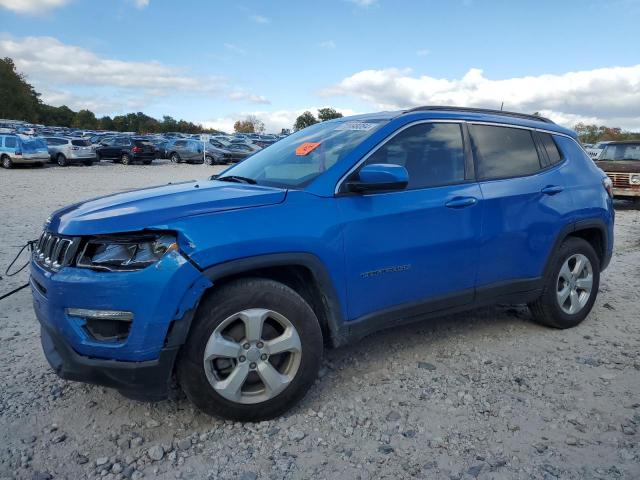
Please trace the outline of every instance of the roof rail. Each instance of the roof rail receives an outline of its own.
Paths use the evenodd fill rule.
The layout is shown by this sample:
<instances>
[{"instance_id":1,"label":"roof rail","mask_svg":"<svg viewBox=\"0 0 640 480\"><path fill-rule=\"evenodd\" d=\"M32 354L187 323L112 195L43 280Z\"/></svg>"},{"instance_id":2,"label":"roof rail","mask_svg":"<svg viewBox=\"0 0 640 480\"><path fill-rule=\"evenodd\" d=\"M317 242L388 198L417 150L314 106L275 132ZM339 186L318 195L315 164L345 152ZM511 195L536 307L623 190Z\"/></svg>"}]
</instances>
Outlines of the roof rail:
<instances>
[{"instance_id":1,"label":"roof rail","mask_svg":"<svg viewBox=\"0 0 640 480\"><path fill-rule=\"evenodd\" d=\"M529 114L514 112L499 110L469 107L443 106L421 106L405 110L405 113L419 111L450 111L459 112L476 113L498 115L506 116L530 120L540 121L553 124L556 123L545 117Z\"/></svg>"}]
</instances>

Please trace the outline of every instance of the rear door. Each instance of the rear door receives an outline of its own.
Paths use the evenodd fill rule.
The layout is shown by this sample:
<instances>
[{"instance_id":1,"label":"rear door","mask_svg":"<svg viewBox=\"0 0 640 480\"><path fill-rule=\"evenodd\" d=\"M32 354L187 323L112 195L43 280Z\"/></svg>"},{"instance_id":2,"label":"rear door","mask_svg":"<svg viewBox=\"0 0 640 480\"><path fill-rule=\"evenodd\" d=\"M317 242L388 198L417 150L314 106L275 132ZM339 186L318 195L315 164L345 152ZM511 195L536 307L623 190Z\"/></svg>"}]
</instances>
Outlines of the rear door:
<instances>
[{"instance_id":1,"label":"rear door","mask_svg":"<svg viewBox=\"0 0 640 480\"><path fill-rule=\"evenodd\" d=\"M362 195L339 192L336 200L342 220L347 275L349 316L351 320L364 318L375 313L412 306L423 312L472 302L478 257L481 220L481 191L474 179L473 166L463 124L453 122L423 122L400 130L366 159L363 165L377 163L389 163L405 166L410 176L406 190Z\"/></svg>"},{"instance_id":2,"label":"rear door","mask_svg":"<svg viewBox=\"0 0 640 480\"><path fill-rule=\"evenodd\" d=\"M571 222L573 203L565 163L556 147L551 161L536 132L530 129L498 125L474 124L469 127L477 170L477 175L483 198L483 221L477 285L478 300L482 300L483 296L530 290L541 276L548 256L560 231ZM552 142L545 147L551 151L552 146L556 146L551 135L544 140Z\"/></svg>"}]
</instances>

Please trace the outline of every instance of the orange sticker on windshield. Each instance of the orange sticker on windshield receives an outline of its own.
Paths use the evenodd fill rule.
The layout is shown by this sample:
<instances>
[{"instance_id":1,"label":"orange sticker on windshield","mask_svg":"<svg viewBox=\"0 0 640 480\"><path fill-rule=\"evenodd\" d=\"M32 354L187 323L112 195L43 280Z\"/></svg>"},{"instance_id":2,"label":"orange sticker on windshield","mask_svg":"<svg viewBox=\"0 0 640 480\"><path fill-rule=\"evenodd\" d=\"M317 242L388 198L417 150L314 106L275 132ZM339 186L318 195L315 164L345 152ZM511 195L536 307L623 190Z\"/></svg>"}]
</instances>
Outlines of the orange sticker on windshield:
<instances>
[{"instance_id":1,"label":"orange sticker on windshield","mask_svg":"<svg viewBox=\"0 0 640 480\"><path fill-rule=\"evenodd\" d=\"M314 150L322 144L319 142L305 142L296 148L295 153L298 156L305 156L312 152Z\"/></svg>"}]
</instances>

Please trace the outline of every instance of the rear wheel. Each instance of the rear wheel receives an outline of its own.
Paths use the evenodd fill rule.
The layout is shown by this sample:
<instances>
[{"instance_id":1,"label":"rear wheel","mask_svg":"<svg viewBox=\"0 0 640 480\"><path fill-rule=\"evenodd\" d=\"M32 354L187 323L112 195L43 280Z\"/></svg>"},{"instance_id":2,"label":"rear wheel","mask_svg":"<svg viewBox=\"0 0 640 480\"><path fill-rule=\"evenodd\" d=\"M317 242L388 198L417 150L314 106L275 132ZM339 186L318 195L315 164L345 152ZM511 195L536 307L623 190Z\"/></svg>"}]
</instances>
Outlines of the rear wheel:
<instances>
[{"instance_id":1,"label":"rear wheel","mask_svg":"<svg viewBox=\"0 0 640 480\"><path fill-rule=\"evenodd\" d=\"M127 165L131 164L131 160L132 162L130 155L126 154L123 154L121 157L121 162L123 165Z\"/></svg>"},{"instance_id":2,"label":"rear wheel","mask_svg":"<svg viewBox=\"0 0 640 480\"><path fill-rule=\"evenodd\" d=\"M275 417L285 412L303 397L314 381L320 366L323 346L322 335L317 317L302 297L289 287L275 281L255 278L239 280L226 285L207 297L200 305L186 343L182 350L177 369L179 381L188 398L199 408L209 414L229 419L244 421L258 421Z\"/></svg>"},{"instance_id":3,"label":"rear wheel","mask_svg":"<svg viewBox=\"0 0 640 480\"><path fill-rule=\"evenodd\" d=\"M591 244L583 239L575 237L568 237L562 244L554 256L551 267L546 277L543 292L540 297L529 305L534 318L539 323L549 326L562 329L573 327L582 322L592 309L599 288L600 262Z\"/></svg>"},{"instance_id":4,"label":"rear wheel","mask_svg":"<svg viewBox=\"0 0 640 480\"><path fill-rule=\"evenodd\" d=\"M68 165L68 162L66 158L63 154L59 154L56 159L58 165L62 167L64 167Z\"/></svg>"},{"instance_id":5,"label":"rear wheel","mask_svg":"<svg viewBox=\"0 0 640 480\"><path fill-rule=\"evenodd\" d=\"M180 156L176 153L172 153L170 157L170 161L173 163L180 163Z\"/></svg>"},{"instance_id":6,"label":"rear wheel","mask_svg":"<svg viewBox=\"0 0 640 480\"><path fill-rule=\"evenodd\" d=\"M2 167L6 169L10 169L13 167L13 163L10 158L9 156L5 155L1 157Z\"/></svg>"},{"instance_id":7,"label":"rear wheel","mask_svg":"<svg viewBox=\"0 0 640 480\"><path fill-rule=\"evenodd\" d=\"M215 163L215 162L214 158L210 156L206 156L205 159L205 164L208 165L214 165Z\"/></svg>"}]
</instances>

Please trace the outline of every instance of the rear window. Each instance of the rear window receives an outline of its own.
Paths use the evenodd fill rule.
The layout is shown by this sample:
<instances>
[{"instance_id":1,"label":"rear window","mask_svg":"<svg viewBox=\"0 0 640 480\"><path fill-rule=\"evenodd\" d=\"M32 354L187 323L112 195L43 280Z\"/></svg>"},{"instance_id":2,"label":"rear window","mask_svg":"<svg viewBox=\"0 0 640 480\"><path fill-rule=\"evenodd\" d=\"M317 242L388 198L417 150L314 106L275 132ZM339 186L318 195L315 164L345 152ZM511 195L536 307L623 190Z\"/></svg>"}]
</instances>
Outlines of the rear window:
<instances>
[{"instance_id":1,"label":"rear window","mask_svg":"<svg viewBox=\"0 0 640 480\"><path fill-rule=\"evenodd\" d=\"M550 164L553 165L560 162L562 160L562 156L551 134L541 133L540 132L539 137L548 156Z\"/></svg>"},{"instance_id":2,"label":"rear window","mask_svg":"<svg viewBox=\"0 0 640 480\"><path fill-rule=\"evenodd\" d=\"M33 140L23 141L23 148L25 152L33 152L38 151L47 150L47 145L43 139L38 138Z\"/></svg>"},{"instance_id":3,"label":"rear window","mask_svg":"<svg viewBox=\"0 0 640 480\"><path fill-rule=\"evenodd\" d=\"M505 178L530 175L540 170L540 162L531 131L524 129L483 125L472 125L470 129L473 143L474 154L478 162L478 177L483 180Z\"/></svg>"},{"instance_id":4,"label":"rear window","mask_svg":"<svg viewBox=\"0 0 640 480\"><path fill-rule=\"evenodd\" d=\"M5 137L4 146L8 148L15 148L17 143L17 139L14 137Z\"/></svg>"},{"instance_id":5,"label":"rear window","mask_svg":"<svg viewBox=\"0 0 640 480\"><path fill-rule=\"evenodd\" d=\"M90 146L91 144L90 140L72 140L71 143L75 146Z\"/></svg>"},{"instance_id":6,"label":"rear window","mask_svg":"<svg viewBox=\"0 0 640 480\"><path fill-rule=\"evenodd\" d=\"M136 146L153 146L153 145L150 141L141 139L135 139L134 142Z\"/></svg>"}]
</instances>

